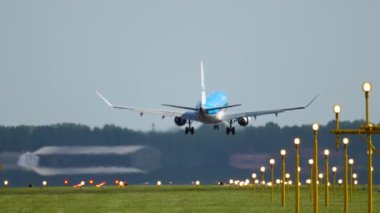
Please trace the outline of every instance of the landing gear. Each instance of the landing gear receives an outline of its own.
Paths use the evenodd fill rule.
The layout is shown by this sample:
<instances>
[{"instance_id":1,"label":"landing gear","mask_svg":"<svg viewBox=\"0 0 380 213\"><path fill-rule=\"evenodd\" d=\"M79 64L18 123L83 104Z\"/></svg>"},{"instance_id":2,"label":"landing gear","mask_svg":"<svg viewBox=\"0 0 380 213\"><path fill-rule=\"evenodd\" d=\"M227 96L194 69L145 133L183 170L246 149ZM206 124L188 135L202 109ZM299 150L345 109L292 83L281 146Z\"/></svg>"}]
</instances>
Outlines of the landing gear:
<instances>
[{"instance_id":1,"label":"landing gear","mask_svg":"<svg viewBox=\"0 0 380 213\"><path fill-rule=\"evenodd\" d=\"M191 123L192 123L189 119L188 123L188 127L185 128L185 133L186 135L190 133L192 136L194 133L194 127L191 127Z\"/></svg>"},{"instance_id":2,"label":"landing gear","mask_svg":"<svg viewBox=\"0 0 380 213\"><path fill-rule=\"evenodd\" d=\"M214 127L214 130L219 130L219 125L214 125L213 129Z\"/></svg>"},{"instance_id":3,"label":"landing gear","mask_svg":"<svg viewBox=\"0 0 380 213\"><path fill-rule=\"evenodd\" d=\"M231 132L232 135L235 135L235 127L227 127L226 129L226 133L228 136Z\"/></svg>"},{"instance_id":4,"label":"landing gear","mask_svg":"<svg viewBox=\"0 0 380 213\"><path fill-rule=\"evenodd\" d=\"M235 135L235 127L232 126L233 122L234 121L230 120L229 125L230 126L226 128L226 133L228 136L231 132L232 135Z\"/></svg>"},{"instance_id":5,"label":"landing gear","mask_svg":"<svg viewBox=\"0 0 380 213\"><path fill-rule=\"evenodd\" d=\"M185 134L190 134L188 133L193 134L194 134L194 127L186 127L185 130Z\"/></svg>"}]
</instances>

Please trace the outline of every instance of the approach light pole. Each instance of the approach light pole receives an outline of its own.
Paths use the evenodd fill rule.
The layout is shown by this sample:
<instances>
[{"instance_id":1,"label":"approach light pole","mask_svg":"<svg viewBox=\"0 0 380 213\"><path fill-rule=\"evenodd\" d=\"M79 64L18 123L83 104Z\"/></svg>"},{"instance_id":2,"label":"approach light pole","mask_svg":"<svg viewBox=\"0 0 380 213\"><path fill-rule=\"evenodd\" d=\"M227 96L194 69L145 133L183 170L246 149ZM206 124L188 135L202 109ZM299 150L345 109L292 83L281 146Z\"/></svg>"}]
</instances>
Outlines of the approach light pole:
<instances>
[{"instance_id":1,"label":"approach light pole","mask_svg":"<svg viewBox=\"0 0 380 213\"><path fill-rule=\"evenodd\" d=\"M286 186L286 191L287 189L286 193L287 193L289 192L290 184L291 186L290 182L291 184L290 175L291 174L287 173L285 174Z\"/></svg>"},{"instance_id":2,"label":"approach light pole","mask_svg":"<svg viewBox=\"0 0 380 213\"><path fill-rule=\"evenodd\" d=\"M344 212L347 213L348 211L348 180L347 176L348 164L348 153L347 148L349 141L348 137L343 139L344 149Z\"/></svg>"},{"instance_id":3,"label":"approach light pole","mask_svg":"<svg viewBox=\"0 0 380 213\"><path fill-rule=\"evenodd\" d=\"M324 150L325 160L325 174L326 178L325 183L325 206L327 207L329 204L329 185L328 187L329 181L329 167L328 158L330 153L331 152L327 149Z\"/></svg>"},{"instance_id":4,"label":"approach light pole","mask_svg":"<svg viewBox=\"0 0 380 213\"><path fill-rule=\"evenodd\" d=\"M257 176L256 173L252 173L252 177L253 181L252 180L253 186L253 192L255 192L256 184L256 180Z\"/></svg>"},{"instance_id":5,"label":"approach light pole","mask_svg":"<svg viewBox=\"0 0 380 213\"><path fill-rule=\"evenodd\" d=\"M364 82L362 85L362 89L365 93L366 109L366 125L365 129L367 130L368 144L368 169L367 167L368 173L368 212L372 212L372 183L372 156L372 136L371 131L372 125L370 125L369 116L369 93L372 89L372 84L369 82Z\"/></svg>"},{"instance_id":6,"label":"approach light pole","mask_svg":"<svg viewBox=\"0 0 380 213\"><path fill-rule=\"evenodd\" d=\"M354 161L351 157L348 162L349 162L350 174L350 191L349 193L350 195L349 201L351 204L352 200L352 195L353 191L352 193L353 189L352 190L353 186L353 167Z\"/></svg>"},{"instance_id":7,"label":"approach light pole","mask_svg":"<svg viewBox=\"0 0 380 213\"><path fill-rule=\"evenodd\" d=\"M354 173L353 172L352 177L354 181L354 191L356 194L357 177L357 175L358 174Z\"/></svg>"},{"instance_id":8,"label":"approach light pole","mask_svg":"<svg viewBox=\"0 0 380 213\"><path fill-rule=\"evenodd\" d=\"M313 176L313 180L312 178L313 183L314 201L314 213L318 213L318 189L317 185L318 173L318 136L319 124L315 123L312 126L314 138L314 159Z\"/></svg>"},{"instance_id":9,"label":"approach light pole","mask_svg":"<svg viewBox=\"0 0 380 213\"><path fill-rule=\"evenodd\" d=\"M318 175L319 179L319 181L321 192L322 190L323 186L322 188L323 182L323 175L324 177L323 173L319 173L319 177Z\"/></svg>"},{"instance_id":10,"label":"approach light pole","mask_svg":"<svg viewBox=\"0 0 380 213\"><path fill-rule=\"evenodd\" d=\"M372 162L372 158L373 150L379 153L379 150L374 147L372 143L372 134L380 134L380 126L376 126L369 122L369 94L372 89L372 84L369 82L364 82L362 85L362 89L365 94L365 111L366 118L365 125L360 127L356 129L340 129L339 122L339 113L341 112L341 108L339 105L335 105L333 109L336 115L336 129L331 130L330 133L335 134L337 139L337 148L339 148L339 139L340 135L350 134L353 135L360 135L365 142L366 142L368 146L367 150L368 156L368 163L367 167L368 177L368 213L372 213L373 209L373 179ZM367 136L366 138L363 136Z\"/></svg>"},{"instance_id":11,"label":"approach light pole","mask_svg":"<svg viewBox=\"0 0 380 213\"><path fill-rule=\"evenodd\" d=\"M300 142L301 142L299 138L295 138L294 141L295 146L296 150L296 184L296 188L295 197L296 201L295 206L296 212L299 213L300 211L300 189L299 182L300 184L299 171L299 146Z\"/></svg>"},{"instance_id":12,"label":"approach light pole","mask_svg":"<svg viewBox=\"0 0 380 213\"><path fill-rule=\"evenodd\" d=\"M341 186L343 182L343 180L341 179L338 180L339 190L339 194L341 191Z\"/></svg>"},{"instance_id":13,"label":"approach light pole","mask_svg":"<svg viewBox=\"0 0 380 213\"><path fill-rule=\"evenodd\" d=\"M335 112L336 122L336 129L339 129L340 128L339 119L339 115L341 111L341 109L340 105L334 105L333 108L334 114ZM338 134L336 134L336 150L339 150L340 144L340 135Z\"/></svg>"},{"instance_id":14,"label":"approach light pole","mask_svg":"<svg viewBox=\"0 0 380 213\"><path fill-rule=\"evenodd\" d=\"M274 171L275 159L270 159L269 164L270 162L271 176L271 202L273 202L273 198L274 184Z\"/></svg>"},{"instance_id":15,"label":"approach light pole","mask_svg":"<svg viewBox=\"0 0 380 213\"><path fill-rule=\"evenodd\" d=\"M309 159L308 162L310 169L310 182L311 180L309 190L310 197L310 201L312 201L312 196L313 198L312 194L313 195L312 191L313 185L313 180L312 182L313 178L313 167L314 161L313 159Z\"/></svg>"},{"instance_id":16,"label":"approach light pole","mask_svg":"<svg viewBox=\"0 0 380 213\"><path fill-rule=\"evenodd\" d=\"M337 167L333 166L335 167L332 167L333 177L333 195L335 198L335 191L336 191L335 187L336 183L336 179Z\"/></svg>"},{"instance_id":17,"label":"approach light pole","mask_svg":"<svg viewBox=\"0 0 380 213\"><path fill-rule=\"evenodd\" d=\"M280 152L282 159L282 191L281 195L282 201L282 207L285 207L285 162L286 150L282 149Z\"/></svg>"},{"instance_id":18,"label":"approach light pole","mask_svg":"<svg viewBox=\"0 0 380 213\"><path fill-rule=\"evenodd\" d=\"M265 186L265 167L261 167L260 169L261 173L262 185L261 183L262 187L262 194L260 195L263 195Z\"/></svg>"},{"instance_id":19,"label":"approach light pole","mask_svg":"<svg viewBox=\"0 0 380 213\"><path fill-rule=\"evenodd\" d=\"M312 189L312 183L311 179L307 179L306 182L308 186L309 189L310 201L312 201L312 192L311 187Z\"/></svg>"}]
</instances>

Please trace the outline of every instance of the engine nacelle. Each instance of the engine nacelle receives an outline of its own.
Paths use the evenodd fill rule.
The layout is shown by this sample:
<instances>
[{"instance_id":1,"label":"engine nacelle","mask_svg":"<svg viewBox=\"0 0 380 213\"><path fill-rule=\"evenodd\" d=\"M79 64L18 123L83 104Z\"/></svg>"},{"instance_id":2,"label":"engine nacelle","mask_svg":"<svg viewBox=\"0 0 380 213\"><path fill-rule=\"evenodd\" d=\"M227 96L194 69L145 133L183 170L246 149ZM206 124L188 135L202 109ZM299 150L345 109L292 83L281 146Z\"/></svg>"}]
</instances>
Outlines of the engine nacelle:
<instances>
[{"instance_id":1,"label":"engine nacelle","mask_svg":"<svg viewBox=\"0 0 380 213\"><path fill-rule=\"evenodd\" d=\"M179 117L175 117L174 122L175 120L176 125L181 126L185 125L187 121L186 119Z\"/></svg>"},{"instance_id":2,"label":"engine nacelle","mask_svg":"<svg viewBox=\"0 0 380 213\"><path fill-rule=\"evenodd\" d=\"M238 118L238 121L239 125L243 126L247 126L249 123L249 119L250 121L249 117L242 117Z\"/></svg>"}]
</instances>

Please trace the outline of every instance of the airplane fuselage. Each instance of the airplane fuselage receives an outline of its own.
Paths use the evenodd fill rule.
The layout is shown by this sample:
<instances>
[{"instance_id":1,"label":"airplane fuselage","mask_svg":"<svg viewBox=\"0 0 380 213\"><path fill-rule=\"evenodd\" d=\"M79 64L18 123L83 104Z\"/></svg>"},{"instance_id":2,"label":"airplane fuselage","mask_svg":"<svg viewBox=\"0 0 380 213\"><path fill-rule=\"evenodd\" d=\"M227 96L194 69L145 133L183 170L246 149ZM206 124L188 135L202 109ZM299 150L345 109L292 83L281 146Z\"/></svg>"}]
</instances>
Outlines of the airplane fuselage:
<instances>
[{"instance_id":1,"label":"airplane fuselage","mask_svg":"<svg viewBox=\"0 0 380 213\"><path fill-rule=\"evenodd\" d=\"M214 109L212 108L224 107L228 106L228 100L226 96L223 92L219 91L215 91L213 92L207 96L206 101L203 107L202 107L200 101L195 108L199 109L198 112L197 117L200 122L208 124L213 124L222 122L222 119L225 112L225 109ZM208 110L208 109L212 109L213 110Z\"/></svg>"}]
</instances>

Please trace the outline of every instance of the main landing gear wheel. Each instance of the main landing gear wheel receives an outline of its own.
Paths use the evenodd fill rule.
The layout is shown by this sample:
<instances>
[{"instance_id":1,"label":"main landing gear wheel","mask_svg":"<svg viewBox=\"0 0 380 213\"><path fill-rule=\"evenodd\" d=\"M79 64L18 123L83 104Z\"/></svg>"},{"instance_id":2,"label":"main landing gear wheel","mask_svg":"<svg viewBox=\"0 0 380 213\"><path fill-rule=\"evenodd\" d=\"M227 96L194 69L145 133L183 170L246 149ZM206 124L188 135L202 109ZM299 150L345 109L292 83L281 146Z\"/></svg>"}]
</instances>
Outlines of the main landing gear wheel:
<instances>
[{"instance_id":1,"label":"main landing gear wheel","mask_svg":"<svg viewBox=\"0 0 380 213\"><path fill-rule=\"evenodd\" d=\"M229 125L230 126L226 128L226 134L229 135L230 135L230 133L233 135L235 135L235 127L232 126L233 122L234 121L230 120Z\"/></svg>"},{"instance_id":2,"label":"main landing gear wheel","mask_svg":"<svg viewBox=\"0 0 380 213\"><path fill-rule=\"evenodd\" d=\"M227 127L226 129L226 133L228 136L231 132L232 135L235 135L235 127Z\"/></svg>"},{"instance_id":3,"label":"main landing gear wheel","mask_svg":"<svg viewBox=\"0 0 380 213\"><path fill-rule=\"evenodd\" d=\"M185 133L186 135L190 133L192 136L194 133L194 127L191 127L191 123L192 123L189 119L188 123L188 127L185 128Z\"/></svg>"},{"instance_id":4,"label":"main landing gear wheel","mask_svg":"<svg viewBox=\"0 0 380 213\"><path fill-rule=\"evenodd\" d=\"M185 130L185 134L189 134L189 133L193 135L194 133L194 127L186 127Z\"/></svg>"}]
</instances>

